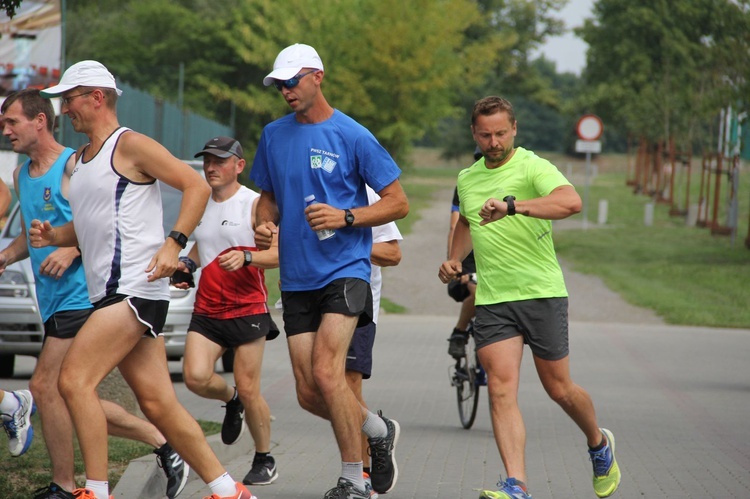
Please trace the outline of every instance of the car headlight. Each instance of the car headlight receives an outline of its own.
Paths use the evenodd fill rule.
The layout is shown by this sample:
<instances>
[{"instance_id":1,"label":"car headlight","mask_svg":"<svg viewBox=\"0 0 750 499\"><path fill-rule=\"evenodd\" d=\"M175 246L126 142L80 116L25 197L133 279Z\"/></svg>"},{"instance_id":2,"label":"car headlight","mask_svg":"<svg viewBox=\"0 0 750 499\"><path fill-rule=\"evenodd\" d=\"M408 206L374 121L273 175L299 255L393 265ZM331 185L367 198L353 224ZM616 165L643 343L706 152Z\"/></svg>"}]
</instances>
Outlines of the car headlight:
<instances>
[{"instance_id":1,"label":"car headlight","mask_svg":"<svg viewBox=\"0 0 750 499\"><path fill-rule=\"evenodd\" d=\"M0 297L6 297L25 298L31 296L28 287L28 283L23 273L19 271L9 270L5 270L0 276Z\"/></svg>"}]
</instances>

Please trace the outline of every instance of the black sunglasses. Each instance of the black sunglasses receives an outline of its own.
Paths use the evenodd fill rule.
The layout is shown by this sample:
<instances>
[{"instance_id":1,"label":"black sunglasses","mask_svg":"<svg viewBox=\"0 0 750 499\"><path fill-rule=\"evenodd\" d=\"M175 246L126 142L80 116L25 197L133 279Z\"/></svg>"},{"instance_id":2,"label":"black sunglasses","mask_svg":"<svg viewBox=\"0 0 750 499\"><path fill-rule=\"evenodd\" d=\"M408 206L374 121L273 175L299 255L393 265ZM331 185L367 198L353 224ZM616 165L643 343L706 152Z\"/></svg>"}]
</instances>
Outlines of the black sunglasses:
<instances>
[{"instance_id":1,"label":"black sunglasses","mask_svg":"<svg viewBox=\"0 0 750 499\"><path fill-rule=\"evenodd\" d=\"M307 75L320 71L316 69L311 70L306 73L299 74L289 79L285 80L276 80L272 83L280 92L284 88L291 89L297 86L302 78Z\"/></svg>"}]
</instances>

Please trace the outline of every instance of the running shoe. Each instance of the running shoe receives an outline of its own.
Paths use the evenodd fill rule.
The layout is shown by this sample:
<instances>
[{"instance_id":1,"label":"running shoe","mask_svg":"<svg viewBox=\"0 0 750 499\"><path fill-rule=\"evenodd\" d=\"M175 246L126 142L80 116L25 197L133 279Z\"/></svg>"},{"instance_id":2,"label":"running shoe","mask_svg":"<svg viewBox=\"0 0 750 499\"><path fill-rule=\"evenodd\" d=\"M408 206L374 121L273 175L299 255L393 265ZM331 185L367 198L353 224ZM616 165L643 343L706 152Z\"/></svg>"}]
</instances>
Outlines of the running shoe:
<instances>
[{"instance_id":1,"label":"running shoe","mask_svg":"<svg viewBox=\"0 0 750 499\"><path fill-rule=\"evenodd\" d=\"M448 352L453 358L458 359L464 356L466 352L467 333L456 328L455 327L452 333L448 340L449 344Z\"/></svg>"},{"instance_id":2,"label":"running shoe","mask_svg":"<svg viewBox=\"0 0 750 499\"><path fill-rule=\"evenodd\" d=\"M238 482L236 484L236 494L229 496L225 496L221 497L216 494L209 496L204 497L204 499L258 499L242 484Z\"/></svg>"},{"instance_id":3,"label":"running shoe","mask_svg":"<svg viewBox=\"0 0 750 499\"><path fill-rule=\"evenodd\" d=\"M96 495L92 491L88 489L82 488L78 488L73 491L73 496L77 499L97 499ZM108 499L114 499L111 494Z\"/></svg>"},{"instance_id":4,"label":"running shoe","mask_svg":"<svg viewBox=\"0 0 750 499\"><path fill-rule=\"evenodd\" d=\"M377 492L384 494L392 490L396 483L398 478L398 470L395 458L395 447L398 441L400 431L400 427L397 421L382 416L382 411L378 411L378 414L385 423L388 430L386 437L381 437L369 438L368 441L370 447L371 463L371 477L373 489Z\"/></svg>"},{"instance_id":5,"label":"running shoe","mask_svg":"<svg viewBox=\"0 0 750 499\"><path fill-rule=\"evenodd\" d=\"M593 465L593 485L596 495L601 498L610 497L617 489L621 480L621 474L615 458L615 439L611 431L603 428L600 429L607 439L607 445L598 451L593 451L589 450L590 458Z\"/></svg>"},{"instance_id":6,"label":"running shoe","mask_svg":"<svg viewBox=\"0 0 750 499\"><path fill-rule=\"evenodd\" d=\"M243 480L243 484L250 485L268 485L275 481L279 476L276 465L275 460L272 456L269 455L263 458L255 457L253 461L251 469L246 475Z\"/></svg>"},{"instance_id":7,"label":"running shoe","mask_svg":"<svg viewBox=\"0 0 750 499\"><path fill-rule=\"evenodd\" d=\"M323 499L370 499L369 492L357 490L351 482L343 478L339 478L337 486L330 490L325 494Z\"/></svg>"},{"instance_id":8,"label":"running shoe","mask_svg":"<svg viewBox=\"0 0 750 499\"><path fill-rule=\"evenodd\" d=\"M226 410L221 432L221 437L224 444L231 445L237 442L241 436L244 430L244 407L239 397L235 397L224 406Z\"/></svg>"},{"instance_id":9,"label":"running shoe","mask_svg":"<svg viewBox=\"0 0 750 499\"><path fill-rule=\"evenodd\" d=\"M34 433L30 418L36 411L31 392L28 390L19 390L5 393L7 397L10 393L17 399L19 406L13 414L3 414L1 418L3 426L9 440L9 449L10 453L14 458L23 455L29 448L33 440Z\"/></svg>"},{"instance_id":10,"label":"running shoe","mask_svg":"<svg viewBox=\"0 0 750 499\"><path fill-rule=\"evenodd\" d=\"M516 479L511 477L504 481L500 480L497 484L499 490L495 491L485 490L481 492L479 499L532 499L532 496L523 490Z\"/></svg>"},{"instance_id":11,"label":"running shoe","mask_svg":"<svg viewBox=\"0 0 750 499\"><path fill-rule=\"evenodd\" d=\"M365 491L369 494L369 498L372 499L378 499L379 496L378 493L373 490L370 476L367 472L363 472L363 477L365 484Z\"/></svg>"},{"instance_id":12,"label":"running shoe","mask_svg":"<svg viewBox=\"0 0 750 499\"><path fill-rule=\"evenodd\" d=\"M167 442L164 445L154 451L157 457L157 463L162 469L167 479L167 485L166 494L169 499L173 499L181 493L186 484L190 470L189 466L172 448Z\"/></svg>"},{"instance_id":13,"label":"running shoe","mask_svg":"<svg viewBox=\"0 0 750 499\"><path fill-rule=\"evenodd\" d=\"M75 497L72 493L65 490L55 483L51 482L49 486L38 489L34 492L33 499L75 499Z\"/></svg>"}]
</instances>

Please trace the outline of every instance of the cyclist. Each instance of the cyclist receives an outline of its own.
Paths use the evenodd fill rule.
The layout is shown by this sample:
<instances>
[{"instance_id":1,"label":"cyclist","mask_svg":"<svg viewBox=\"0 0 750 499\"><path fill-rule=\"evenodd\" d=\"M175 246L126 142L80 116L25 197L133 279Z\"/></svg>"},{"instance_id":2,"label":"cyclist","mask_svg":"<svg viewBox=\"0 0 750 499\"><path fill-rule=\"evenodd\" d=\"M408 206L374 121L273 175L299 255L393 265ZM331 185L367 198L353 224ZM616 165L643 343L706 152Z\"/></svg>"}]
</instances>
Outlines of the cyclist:
<instances>
[{"instance_id":1,"label":"cyclist","mask_svg":"<svg viewBox=\"0 0 750 499\"><path fill-rule=\"evenodd\" d=\"M460 277L449 282L447 288L449 296L462 304L457 322L448 340L449 344L448 352L453 358L458 359L464 355L467 338L467 330L475 311L474 303L476 284L474 255L472 250L462 262L462 273ZM454 230L459 219L460 202L457 187L454 191L451 209L450 222L448 237L448 256L450 256ZM476 147L474 153L475 162L480 160L483 155L480 149Z\"/></svg>"}]
</instances>

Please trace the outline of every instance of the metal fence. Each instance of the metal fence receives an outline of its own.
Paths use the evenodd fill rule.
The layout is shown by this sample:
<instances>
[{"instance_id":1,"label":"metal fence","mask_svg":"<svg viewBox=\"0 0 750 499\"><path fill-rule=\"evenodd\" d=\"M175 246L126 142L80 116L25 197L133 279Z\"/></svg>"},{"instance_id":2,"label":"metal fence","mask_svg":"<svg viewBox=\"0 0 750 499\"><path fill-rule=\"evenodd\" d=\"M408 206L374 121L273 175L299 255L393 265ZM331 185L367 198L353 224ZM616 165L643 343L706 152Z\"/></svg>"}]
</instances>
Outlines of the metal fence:
<instances>
[{"instance_id":1,"label":"metal fence","mask_svg":"<svg viewBox=\"0 0 750 499\"><path fill-rule=\"evenodd\" d=\"M117 83L123 93L118 99L118 118L121 125L149 136L164 146L175 156L181 159L190 159L196 151L200 150L208 139L219 135L234 136L233 128L229 127L186 110L180 110L175 104L163 101L123 83ZM88 138L83 134L75 132L67 118L61 117L59 125L62 129L60 142L69 147L76 148L88 142Z\"/></svg>"}]
</instances>

